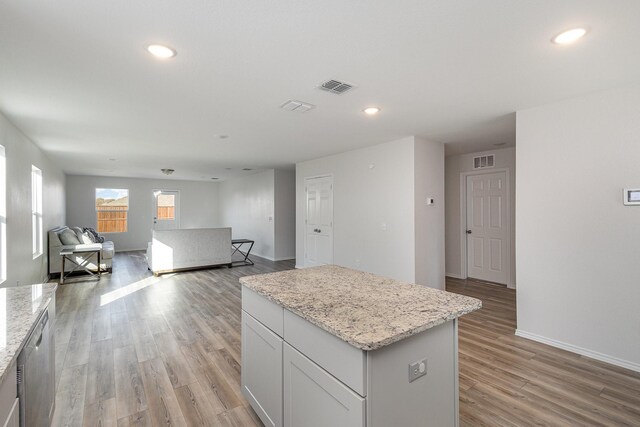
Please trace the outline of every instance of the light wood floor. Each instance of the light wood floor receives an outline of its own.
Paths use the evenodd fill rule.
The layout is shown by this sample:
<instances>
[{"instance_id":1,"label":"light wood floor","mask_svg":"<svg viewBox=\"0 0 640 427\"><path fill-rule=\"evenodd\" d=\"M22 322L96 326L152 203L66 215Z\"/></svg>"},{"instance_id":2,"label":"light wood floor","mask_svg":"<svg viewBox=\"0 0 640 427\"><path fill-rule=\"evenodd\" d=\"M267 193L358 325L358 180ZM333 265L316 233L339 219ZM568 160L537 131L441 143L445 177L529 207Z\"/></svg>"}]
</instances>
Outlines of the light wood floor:
<instances>
[{"instance_id":1,"label":"light wood floor","mask_svg":"<svg viewBox=\"0 0 640 427\"><path fill-rule=\"evenodd\" d=\"M640 426L640 374L515 336L516 320L515 291L499 286L464 280L447 278L447 290L478 298L483 301L483 309L459 319L460 421L461 426Z\"/></svg>"},{"instance_id":2,"label":"light wood floor","mask_svg":"<svg viewBox=\"0 0 640 427\"><path fill-rule=\"evenodd\" d=\"M293 262L271 262L256 258L256 266L205 270L153 278L147 270L142 253L121 253L116 255L113 274L103 276L100 281L70 282L60 287L57 294L56 357L58 379L54 426L158 426L162 425L217 426L262 426L240 393L240 289L238 281L240 276L294 268ZM595 425L619 425L640 426L640 375L514 336L515 320L515 292L501 287L447 279L448 290L483 299L484 308L460 321L460 417L462 426Z\"/></svg>"}]
</instances>

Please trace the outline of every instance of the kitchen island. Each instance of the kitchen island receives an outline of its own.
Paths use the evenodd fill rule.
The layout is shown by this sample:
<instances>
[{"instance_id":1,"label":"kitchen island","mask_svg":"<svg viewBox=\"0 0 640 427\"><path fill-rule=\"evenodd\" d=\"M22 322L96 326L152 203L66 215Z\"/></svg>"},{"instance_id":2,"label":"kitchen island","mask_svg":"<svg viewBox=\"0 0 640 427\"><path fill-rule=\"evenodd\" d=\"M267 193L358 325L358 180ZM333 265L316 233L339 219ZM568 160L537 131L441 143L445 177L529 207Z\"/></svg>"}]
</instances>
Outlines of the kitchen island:
<instances>
[{"instance_id":1,"label":"kitchen island","mask_svg":"<svg viewBox=\"0 0 640 427\"><path fill-rule=\"evenodd\" d=\"M440 427L457 426L458 419L457 318L480 308L482 303L477 299L336 266L329 265L241 278L242 290L242 392L265 425L293 427L336 426L435 426Z\"/></svg>"},{"instance_id":2,"label":"kitchen island","mask_svg":"<svg viewBox=\"0 0 640 427\"><path fill-rule=\"evenodd\" d=\"M19 405L23 404L23 411L29 411L27 419L32 419L34 413L43 413L50 421L54 406L55 372L54 355L55 293L58 284L38 284L36 285L0 288L0 425L9 426L17 426L19 422ZM40 397L38 402L28 402L18 400L18 360L21 353L32 337L38 334L43 334L35 337L33 350L48 353L39 359L45 362L35 367L36 372L22 372L23 385L28 382L32 385L30 393L35 393ZM38 329L38 325L43 324L42 319L47 316L46 328Z\"/></svg>"}]
</instances>

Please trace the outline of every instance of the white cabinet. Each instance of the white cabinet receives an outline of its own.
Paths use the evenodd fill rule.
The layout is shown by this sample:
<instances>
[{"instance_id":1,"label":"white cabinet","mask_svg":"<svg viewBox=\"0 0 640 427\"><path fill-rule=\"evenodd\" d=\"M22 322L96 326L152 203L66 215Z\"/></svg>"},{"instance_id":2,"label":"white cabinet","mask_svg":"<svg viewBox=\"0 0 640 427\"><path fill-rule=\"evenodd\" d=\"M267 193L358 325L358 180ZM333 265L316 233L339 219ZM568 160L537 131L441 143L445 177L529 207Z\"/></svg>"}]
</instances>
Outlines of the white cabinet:
<instances>
[{"instance_id":1,"label":"white cabinet","mask_svg":"<svg viewBox=\"0 0 640 427\"><path fill-rule=\"evenodd\" d=\"M14 401L13 405L11 408L9 415L8 415L4 424L4 427L19 427L19 400L17 397Z\"/></svg>"},{"instance_id":2,"label":"white cabinet","mask_svg":"<svg viewBox=\"0 0 640 427\"><path fill-rule=\"evenodd\" d=\"M358 395L340 382L312 361L285 342L284 347L284 395L285 427L303 426L308 427L365 427L365 399Z\"/></svg>"},{"instance_id":3,"label":"white cabinet","mask_svg":"<svg viewBox=\"0 0 640 427\"><path fill-rule=\"evenodd\" d=\"M242 392L262 421L267 426L282 427L282 410L283 406L282 393L283 342L281 338L263 325L246 312L242 310L242 369L241 380Z\"/></svg>"}]
</instances>

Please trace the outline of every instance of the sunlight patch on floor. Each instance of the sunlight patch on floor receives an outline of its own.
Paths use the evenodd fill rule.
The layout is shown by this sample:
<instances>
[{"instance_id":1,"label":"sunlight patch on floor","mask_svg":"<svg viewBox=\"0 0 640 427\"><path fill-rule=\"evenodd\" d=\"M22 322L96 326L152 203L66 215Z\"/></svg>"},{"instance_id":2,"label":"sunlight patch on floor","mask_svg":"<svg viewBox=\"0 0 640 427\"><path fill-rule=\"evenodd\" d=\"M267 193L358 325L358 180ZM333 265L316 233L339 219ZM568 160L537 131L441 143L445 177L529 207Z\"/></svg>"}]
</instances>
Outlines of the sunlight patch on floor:
<instances>
[{"instance_id":1,"label":"sunlight patch on floor","mask_svg":"<svg viewBox=\"0 0 640 427\"><path fill-rule=\"evenodd\" d=\"M141 280L107 293L100 296L100 306L104 306L110 303L127 296L131 294L160 282L163 278L154 276L150 276ZM170 276L168 274L165 278Z\"/></svg>"}]
</instances>

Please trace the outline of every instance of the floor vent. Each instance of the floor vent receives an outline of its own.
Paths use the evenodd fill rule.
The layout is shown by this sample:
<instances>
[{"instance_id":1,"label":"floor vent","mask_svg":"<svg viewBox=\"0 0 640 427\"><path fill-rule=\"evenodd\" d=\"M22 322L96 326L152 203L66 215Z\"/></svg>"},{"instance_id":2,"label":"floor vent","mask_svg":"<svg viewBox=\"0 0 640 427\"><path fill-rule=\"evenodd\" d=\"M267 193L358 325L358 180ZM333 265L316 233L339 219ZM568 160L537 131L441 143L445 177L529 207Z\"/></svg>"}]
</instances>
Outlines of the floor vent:
<instances>
[{"instance_id":1,"label":"floor vent","mask_svg":"<svg viewBox=\"0 0 640 427\"><path fill-rule=\"evenodd\" d=\"M315 108L315 106L310 104L304 103L300 101L289 100L281 105L280 108L284 109L288 111L293 111L301 113L303 113Z\"/></svg>"},{"instance_id":2,"label":"floor vent","mask_svg":"<svg viewBox=\"0 0 640 427\"><path fill-rule=\"evenodd\" d=\"M330 80L321 84L318 88L322 90L330 92L336 94L342 94L350 90L354 87L353 85L335 80Z\"/></svg>"},{"instance_id":3,"label":"floor vent","mask_svg":"<svg viewBox=\"0 0 640 427\"><path fill-rule=\"evenodd\" d=\"M473 169L491 168L494 167L495 163L495 155L491 154L490 155L478 156L473 158Z\"/></svg>"}]
</instances>

